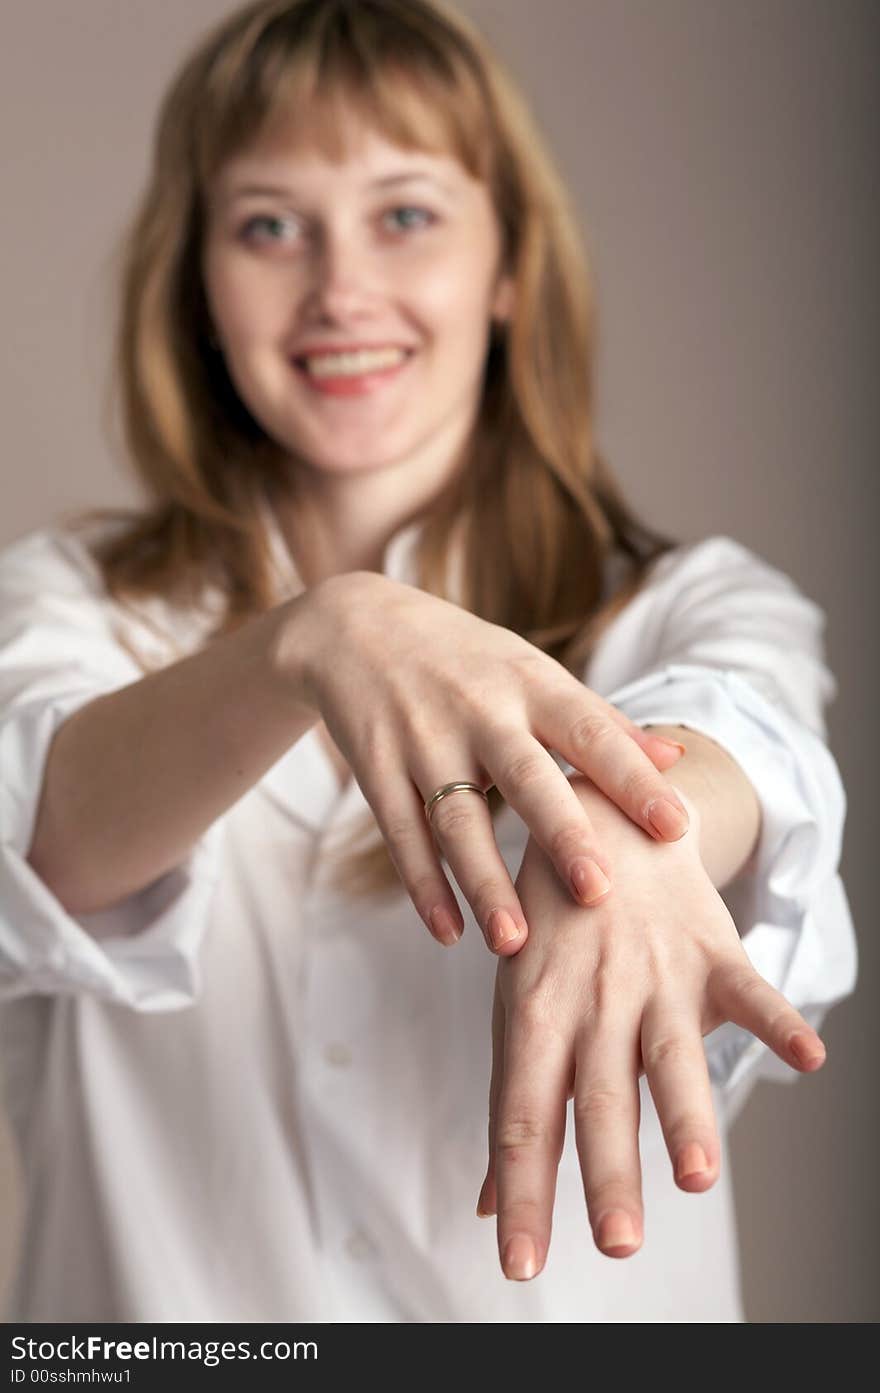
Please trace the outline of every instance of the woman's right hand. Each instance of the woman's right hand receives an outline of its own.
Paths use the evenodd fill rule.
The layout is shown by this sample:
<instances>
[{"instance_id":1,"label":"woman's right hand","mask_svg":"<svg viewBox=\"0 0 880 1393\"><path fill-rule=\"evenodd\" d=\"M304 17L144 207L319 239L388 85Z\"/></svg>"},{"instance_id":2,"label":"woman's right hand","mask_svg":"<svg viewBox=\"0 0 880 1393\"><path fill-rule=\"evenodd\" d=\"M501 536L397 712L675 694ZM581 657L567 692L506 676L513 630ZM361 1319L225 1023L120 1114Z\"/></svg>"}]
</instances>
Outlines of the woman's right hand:
<instances>
[{"instance_id":1,"label":"woman's right hand","mask_svg":"<svg viewBox=\"0 0 880 1393\"><path fill-rule=\"evenodd\" d=\"M330 577L306 592L308 621L297 629L296 663L311 705L317 708L370 805L401 878L420 916L440 943L456 943L463 929L461 912L441 864L438 843L493 952L511 954L523 947L528 930L522 906L499 850L486 801L468 790L448 794L434 805L429 827L423 805L442 784L463 780L497 788L547 854L577 904L592 904L609 892L613 871L583 805L548 750L555 750L657 840L677 840L688 828L687 812L661 773L679 758L680 747L648 734L529 641L452 603L378 572L356 571ZM650 806L658 799L674 806L653 825Z\"/></svg>"}]
</instances>

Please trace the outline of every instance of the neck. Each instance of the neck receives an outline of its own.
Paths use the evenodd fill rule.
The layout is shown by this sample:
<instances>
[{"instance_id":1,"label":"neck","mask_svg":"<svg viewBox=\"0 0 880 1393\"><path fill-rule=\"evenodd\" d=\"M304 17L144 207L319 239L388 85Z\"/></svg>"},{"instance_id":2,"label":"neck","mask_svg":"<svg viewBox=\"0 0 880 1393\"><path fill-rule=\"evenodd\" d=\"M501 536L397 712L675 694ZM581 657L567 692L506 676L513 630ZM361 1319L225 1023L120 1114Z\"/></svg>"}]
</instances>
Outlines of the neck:
<instances>
[{"instance_id":1,"label":"neck","mask_svg":"<svg viewBox=\"0 0 880 1393\"><path fill-rule=\"evenodd\" d=\"M307 588L331 576L355 570L382 571L385 550L391 538L406 525L427 510L450 481L464 452L459 448L453 455L437 447L447 442L434 439L432 455L366 471L334 474L299 463L292 465L288 484L271 501L278 525L302 581Z\"/></svg>"}]
</instances>

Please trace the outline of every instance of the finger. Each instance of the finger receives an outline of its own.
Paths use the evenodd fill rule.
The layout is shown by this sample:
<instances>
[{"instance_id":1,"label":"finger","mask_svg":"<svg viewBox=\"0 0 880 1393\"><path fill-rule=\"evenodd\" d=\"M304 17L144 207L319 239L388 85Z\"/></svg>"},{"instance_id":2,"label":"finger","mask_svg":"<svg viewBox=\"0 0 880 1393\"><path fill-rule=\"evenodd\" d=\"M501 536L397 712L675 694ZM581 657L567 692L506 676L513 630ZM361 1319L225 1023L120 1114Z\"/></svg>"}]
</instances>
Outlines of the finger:
<instances>
[{"instance_id":1,"label":"finger","mask_svg":"<svg viewBox=\"0 0 880 1393\"><path fill-rule=\"evenodd\" d=\"M497 1212L497 1191L495 1167L495 1141L497 1126L497 1113L504 1072L504 1041L506 1025L506 1014L498 979L496 974L492 1016L492 1064L489 1100L488 1145L488 1162L486 1175L477 1203L477 1217L488 1217Z\"/></svg>"},{"instance_id":2,"label":"finger","mask_svg":"<svg viewBox=\"0 0 880 1393\"><path fill-rule=\"evenodd\" d=\"M687 811L673 787L659 772L645 753L610 714L614 708L591 693L586 693L582 690L568 698L555 693L555 704L540 706L534 718L536 735L542 743L557 751L576 769L585 774L634 822L659 840L677 840L686 833L689 823Z\"/></svg>"},{"instance_id":3,"label":"finger","mask_svg":"<svg viewBox=\"0 0 880 1393\"><path fill-rule=\"evenodd\" d=\"M480 754L488 773L506 801L526 823L535 840L547 854L570 894L579 905L592 905L605 898L610 889L611 866L607 854L602 850L592 822L577 793L548 750L525 729L516 728L495 734L490 750Z\"/></svg>"},{"instance_id":4,"label":"finger","mask_svg":"<svg viewBox=\"0 0 880 1393\"><path fill-rule=\"evenodd\" d=\"M455 790L440 798L430 809L430 829L474 915L492 952L508 955L519 950L527 938L527 920L508 869L498 848L492 818L485 799L473 790ZM442 785L437 770L468 770L472 760L452 750L449 754L432 754L432 770L417 768L415 772L418 787L425 790L425 801ZM488 782L467 772L457 776L483 786Z\"/></svg>"},{"instance_id":5,"label":"finger","mask_svg":"<svg viewBox=\"0 0 880 1393\"><path fill-rule=\"evenodd\" d=\"M710 1188L718 1177L721 1155L705 1051L698 1021L692 1018L682 1004L656 996L645 1007L641 1027L641 1052L647 1078L672 1164L676 1183L687 1191L703 1191Z\"/></svg>"},{"instance_id":6,"label":"finger","mask_svg":"<svg viewBox=\"0 0 880 1393\"><path fill-rule=\"evenodd\" d=\"M646 753L658 769L664 770L676 763L679 758L687 753L687 746L669 737L655 734L653 722L642 726L617 707L589 689L592 697L596 700L612 722L618 726ZM585 689L582 683L576 679L577 691L582 695Z\"/></svg>"},{"instance_id":7,"label":"finger","mask_svg":"<svg viewBox=\"0 0 880 1393\"><path fill-rule=\"evenodd\" d=\"M557 1172L565 1135L569 1046L548 1022L546 1012L524 1003L507 1013L504 1049L505 1067L498 1098L494 1153L498 1219L497 1236L502 1268L506 1277L523 1281L537 1274L545 1264L550 1241Z\"/></svg>"},{"instance_id":8,"label":"finger","mask_svg":"<svg viewBox=\"0 0 880 1393\"><path fill-rule=\"evenodd\" d=\"M416 909L434 938L445 946L454 946L463 932L463 918L456 898L442 867L437 847L425 820L424 805L408 774L395 771L388 761L375 760L368 774L357 773L358 781L374 815L396 869ZM375 768L383 768L381 779L375 776Z\"/></svg>"},{"instance_id":9,"label":"finger","mask_svg":"<svg viewBox=\"0 0 880 1393\"><path fill-rule=\"evenodd\" d=\"M814 1072L825 1063L826 1051L821 1038L798 1011L748 963L716 969L710 978L710 993L723 1014L723 1018L743 1027L765 1043L786 1063L803 1072Z\"/></svg>"},{"instance_id":10,"label":"finger","mask_svg":"<svg viewBox=\"0 0 880 1393\"><path fill-rule=\"evenodd\" d=\"M678 761L687 751L687 747L680 742L654 734L650 726L641 727L609 703L609 713L616 713L617 718L616 722L644 751L660 771L664 772Z\"/></svg>"},{"instance_id":11,"label":"finger","mask_svg":"<svg viewBox=\"0 0 880 1393\"><path fill-rule=\"evenodd\" d=\"M621 710L592 692L592 696L604 709L610 720L620 727L647 755L659 770L665 771L678 761L687 751L686 746L679 742L668 737L654 734L651 725L640 726ZM577 691L582 694L584 690L583 684L570 670L563 667L562 671L577 684Z\"/></svg>"},{"instance_id":12,"label":"finger","mask_svg":"<svg viewBox=\"0 0 880 1393\"><path fill-rule=\"evenodd\" d=\"M643 1212L641 1166L638 1142L640 1114L640 1099L638 1081L639 1053L637 1028L606 1010L595 1017L589 1031L578 1044L573 1106L576 1140L588 1212L596 1246L608 1256L621 1258L631 1256L643 1241Z\"/></svg>"}]
</instances>

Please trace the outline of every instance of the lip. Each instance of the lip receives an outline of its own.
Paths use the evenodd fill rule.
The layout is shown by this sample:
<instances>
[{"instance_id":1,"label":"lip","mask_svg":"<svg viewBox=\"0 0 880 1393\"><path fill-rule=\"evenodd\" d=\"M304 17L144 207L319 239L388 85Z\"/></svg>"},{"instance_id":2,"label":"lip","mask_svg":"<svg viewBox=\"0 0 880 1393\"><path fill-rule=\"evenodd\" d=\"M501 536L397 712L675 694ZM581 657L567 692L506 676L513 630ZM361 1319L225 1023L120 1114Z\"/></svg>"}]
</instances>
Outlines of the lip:
<instances>
[{"instance_id":1,"label":"lip","mask_svg":"<svg viewBox=\"0 0 880 1393\"><path fill-rule=\"evenodd\" d=\"M315 343L304 346L290 356L296 361L300 361L309 356L338 353L351 353L361 351L374 351L388 348L399 349L411 354L415 351L413 346L405 343L386 340L369 342L365 341L344 343Z\"/></svg>"},{"instance_id":2,"label":"lip","mask_svg":"<svg viewBox=\"0 0 880 1393\"><path fill-rule=\"evenodd\" d=\"M373 393L397 379L407 368L415 355L415 350L404 349L406 356L400 361L392 366L357 375L317 378L309 374L303 363L296 358L291 359L291 367L308 389L325 396L344 397L361 396Z\"/></svg>"}]
</instances>

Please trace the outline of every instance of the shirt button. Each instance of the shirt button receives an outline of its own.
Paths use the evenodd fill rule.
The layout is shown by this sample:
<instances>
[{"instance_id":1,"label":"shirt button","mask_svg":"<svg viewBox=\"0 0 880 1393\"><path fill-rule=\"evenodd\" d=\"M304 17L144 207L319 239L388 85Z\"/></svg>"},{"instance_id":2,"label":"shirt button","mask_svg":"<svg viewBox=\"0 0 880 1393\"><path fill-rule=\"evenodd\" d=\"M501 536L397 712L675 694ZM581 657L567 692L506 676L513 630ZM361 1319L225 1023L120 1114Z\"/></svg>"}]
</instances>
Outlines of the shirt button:
<instances>
[{"instance_id":1,"label":"shirt button","mask_svg":"<svg viewBox=\"0 0 880 1393\"><path fill-rule=\"evenodd\" d=\"M376 1251L375 1244L363 1230L358 1229L349 1234L345 1244L347 1250L350 1256L359 1261L363 1261L375 1255Z\"/></svg>"},{"instance_id":2,"label":"shirt button","mask_svg":"<svg viewBox=\"0 0 880 1393\"><path fill-rule=\"evenodd\" d=\"M352 1053L348 1046L341 1042L329 1042L324 1049L324 1056L327 1062L336 1067L348 1067L352 1062Z\"/></svg>"}]
</instances>

